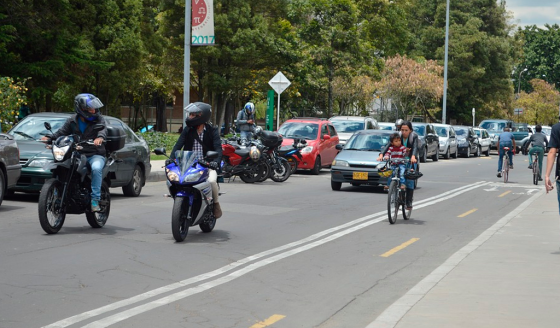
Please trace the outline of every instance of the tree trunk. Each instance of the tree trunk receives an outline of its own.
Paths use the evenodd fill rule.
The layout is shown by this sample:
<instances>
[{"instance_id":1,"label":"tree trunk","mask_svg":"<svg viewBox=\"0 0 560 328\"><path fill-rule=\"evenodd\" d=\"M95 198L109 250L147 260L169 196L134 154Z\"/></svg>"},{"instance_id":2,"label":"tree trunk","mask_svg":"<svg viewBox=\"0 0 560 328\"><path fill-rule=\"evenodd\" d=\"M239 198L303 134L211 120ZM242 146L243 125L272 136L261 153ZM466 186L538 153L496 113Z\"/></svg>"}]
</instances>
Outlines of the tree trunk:
<instances>
[{"instance_id":1,"label":"tree trunk","mask_svg":"<svg viewBox=\"0 0 560 328\"><path fill-rule=\"evenodd\" d=\"M158 131L163 132L167 132L166 111L166 104L165 97L162 95L157 95L155 99L156 99L156 123L155 130Z\"/></svg>"}]
</instances>

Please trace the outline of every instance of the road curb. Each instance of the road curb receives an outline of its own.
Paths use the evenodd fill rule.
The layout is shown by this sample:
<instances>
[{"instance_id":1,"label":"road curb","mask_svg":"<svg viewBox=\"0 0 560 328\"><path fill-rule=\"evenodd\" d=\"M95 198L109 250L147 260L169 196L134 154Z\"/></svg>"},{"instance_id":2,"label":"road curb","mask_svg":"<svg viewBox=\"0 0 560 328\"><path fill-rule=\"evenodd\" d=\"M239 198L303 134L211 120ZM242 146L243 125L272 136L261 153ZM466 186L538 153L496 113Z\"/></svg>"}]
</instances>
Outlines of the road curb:
<instances>
[{"instance_id":1,"label":"road curb","mask_svg":"<svg viewBox=\"0 0 560 328\"><path fill-rule=\"evenodd\" d=\"M146 182L156 182L165 181L166 179L166 177L165 172L161 171L157 171L155 172L151 172L149 176L147 177Z\"/></svg>"}]
</instances>

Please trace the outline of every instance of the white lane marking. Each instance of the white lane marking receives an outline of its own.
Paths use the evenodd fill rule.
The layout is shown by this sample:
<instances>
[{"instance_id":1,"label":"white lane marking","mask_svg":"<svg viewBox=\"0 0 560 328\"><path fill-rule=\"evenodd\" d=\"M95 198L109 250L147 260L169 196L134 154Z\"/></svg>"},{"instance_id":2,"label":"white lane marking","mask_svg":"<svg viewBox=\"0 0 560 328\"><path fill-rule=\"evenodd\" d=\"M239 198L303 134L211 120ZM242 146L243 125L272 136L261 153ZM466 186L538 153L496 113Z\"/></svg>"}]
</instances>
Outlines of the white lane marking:
<instances>
[{"instance_id":1,"label":"white lane marking","mask_svg":"<svg viewBox=\"0 0 560 328\"><path fill-rule=\"evenodd\" d=\"M391 328L395 327L411 308L417 304L424 296L448 274L464 259L475 250L489 239L512 219L525 209L538 197L545 193L541 190L505 216L465 246L448 258L444 263L434 270L405 294L391 305L372 322L365 328Z\"/></svg>"},{"instance_id":2,"label":"white lane marking","mask_svg":"<svg viewBox=\"0 0 560 328\"><path fill-rule=\"evenodd\" d=\"M232 263L216 270L149 291L145 293L92 310L61 320L44 327L45 328L63 328L85 320L147 299L168 292L223 274L236 268L263 257L295 247L320 238L333 232L347 228L355 224L368 220L374 219L356 227L362 228L386 219L386 211L382 211L377 213L360 218L339 226L319 232L306 238L269 250L245 258ZM436 203L459 195L466 192L488 184L489 182L482 181L469 185L463 186L423 200L419 201L415 203L415 209L432 205ZM211 281L178 293L182 295L179 299L195 294L216 286L215 281L221 281L218 285L229 281L238 277L236 273L241 272L244 274L257 268L271 263L270 258L266 258L252 265L263 264L245 272L250 266L218 279L213 282ZM356 226L340 233L326 237L322 243L317 244L311 248L332 240L332 236L337 236L335 239L355 231ZM144 305L157 304L154 308L168 303L160 303L160 299ZM288 253L291 255L301 252L296 250L276 255L279 256ZM301 251L309 249L308 246L314 244L310 244L306 246L303 246ZM124 313L142 307L140 306L121 313ZM228 280L222 280L229 276L233 276ZM276 261L286 257L286 255L275 260ZM173 295L161 299L170 299ZM93 322L91 327L98 327ZM113 323L127 319L123 318Z\"/></svg>"}]
</instances>

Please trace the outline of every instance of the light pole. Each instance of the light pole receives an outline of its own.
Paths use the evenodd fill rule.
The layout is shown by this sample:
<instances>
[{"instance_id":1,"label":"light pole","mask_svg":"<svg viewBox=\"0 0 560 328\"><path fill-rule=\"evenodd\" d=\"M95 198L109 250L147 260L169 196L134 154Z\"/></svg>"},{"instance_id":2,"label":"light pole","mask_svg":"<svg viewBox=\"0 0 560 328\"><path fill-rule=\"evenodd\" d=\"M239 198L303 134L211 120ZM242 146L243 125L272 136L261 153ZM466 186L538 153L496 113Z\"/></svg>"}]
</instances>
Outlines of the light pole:
<instances>
[{"instance_id":1,"label":"light pole","mask_svg":"<svg viewBox=\"0 0 560 328\"><path fill-rule=\"evenodd\" d=\"M448 55L449 33L449 27L450 5L450 0L446 0L446 22L445 39L445 43L444 66L444 78L443 93L442 116L442 123L445 124L446 122L446 110L447 90L447 86L448 64Z\"/></svg>"},{"instance_id":2,"label":"light pole","mask_svg":"<svg viewBox=\"0 0 560 328\"><path fill-rule=\"evenodd\" d=\"M522 73L527 71L528 69L526 68L519 73L518 81L518 85L517 100L520 96L520 85L521 77Z\"/></svg>"},{"instance_id":3,"label":"light pole","mask_svg":"<svg viewBox=\"0 0 560 328\"><path fill-rule=\"evenodd\" d=\"M475 108L472 108L473 125L471 126L475 127Z\"/></svg>"}]
</instances>

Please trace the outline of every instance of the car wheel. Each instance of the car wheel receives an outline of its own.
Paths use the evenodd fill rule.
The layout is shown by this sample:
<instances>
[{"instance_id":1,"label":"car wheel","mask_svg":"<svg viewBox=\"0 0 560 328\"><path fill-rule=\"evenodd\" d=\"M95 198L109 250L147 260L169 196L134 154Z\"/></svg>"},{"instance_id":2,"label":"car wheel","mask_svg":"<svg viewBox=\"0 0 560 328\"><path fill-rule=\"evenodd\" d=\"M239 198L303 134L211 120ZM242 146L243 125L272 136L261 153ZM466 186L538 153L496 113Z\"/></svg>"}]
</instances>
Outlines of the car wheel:
<instances>
[{"instance_id":1,"label":"car wheel","mask_svg":"<svg viewBox=\"0 0 560 328\"><path fill-rule=\"evenodd\" d=\"M444 155L444 159L449 159L451 156L450 152L450 148L448 147L445 154Z\"/></svg>"},{"instance_id":2,"label":"car wheel","mask_svg":"<svg viewBox=\"0 0 560 328\"><path fill-rule=\"evenodd\" d=\"M490 156L490 147L488 147L487 151L485 153L486 156Z\"/></svg>"},{"instance_id":3,"label":"car wheel","mask_svg":"<svg viewBox=\"0 0 560 328\"><path fill-rule=\"evenodd\" d=\"M467 147L466 155L465 156L466 158L470 158L471 152L471 151L470 147Z\"/></svg>"},{"instance_id":4,"label":"car wheel","mask_svg":"<svg viewBox=\"0 0 560 328\"><path fill-rule=\"evenodd\" d=\"M2 202L3 201L6 190L6 186L5 177L3 172L0 168L0 206Z\"/></svg>"},{"instance_id":5,"label":"car wheel","mask_svg":"<svg viewBox=\"0 0 560 328\"><path fill-rule=\"evenodd\" d=\"M312 168L311 172L313 175L318 175L321 170L321 160L320 156L317 156L315 162L313 169Z\"/></svg>"},{"instance_id":6,"label":"car wheel","mask_svg":"<svg viewBox=\"0 0 560 328\"><path fill-rule=\"evenodd\" d=\"M456 147L453 157L453 158L457 159L458 157L458 147Z\"/></svg>"},{"instance_id":7,"label":"car wheel","mask_svg":"<svg viewBox=\"0 0 560 328\"><path fill-rule=\"evenodd\" d=\"M331 180L331 189L335 191L339 191L341 188L342 183L340 182L336 182Z\"/></svg>"},{"instance_id":8,"label":"car wheel","mask_svg":"<svg viewBox=\"0 0 560 328\"><path fill-rule=\"evenodd\" d=\"M481 148L479 147L477 147L477 150L475 154L475 157L480 157L481 155Z\"/></svg>"},{"instance_id":9,"label":"car wheel","mask_svg":"<svg viewBox=\"0 0 560 328\"><path fill-rule=\"evenodd\" d=\"M434 155L432 157L432 161L434 161L434 162L439 160L439 145L436 149L436 151Z\"/></svg>"},{"instance_id":10,"label":"car wheel","mask_svg":"<svg viewBox=\"0 0 560 328\"><path fill-rule=\"evenodd\" d=\"M423 154L421 156L420 161L421 163L425 163L427 160L427 148L425 148Z\"/></svg>"},{"instance_id":11,"label":"car wheel","mask_svg":"<svg viewBox=\"0 0 560 328\"><path fill-rule=\"evenodd\" d=\"M122 187L123 193L126 196L133 197L137 197L140 195L142 188L144 184L144 175L142 170L139 165L136 165L133 173L132 178L128 185Z\"/></svg>"}]
</instances>

